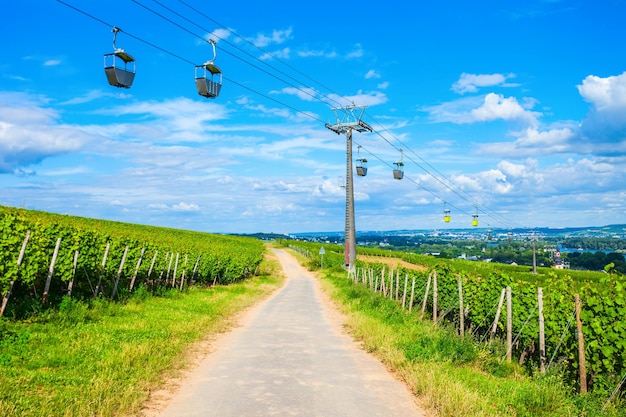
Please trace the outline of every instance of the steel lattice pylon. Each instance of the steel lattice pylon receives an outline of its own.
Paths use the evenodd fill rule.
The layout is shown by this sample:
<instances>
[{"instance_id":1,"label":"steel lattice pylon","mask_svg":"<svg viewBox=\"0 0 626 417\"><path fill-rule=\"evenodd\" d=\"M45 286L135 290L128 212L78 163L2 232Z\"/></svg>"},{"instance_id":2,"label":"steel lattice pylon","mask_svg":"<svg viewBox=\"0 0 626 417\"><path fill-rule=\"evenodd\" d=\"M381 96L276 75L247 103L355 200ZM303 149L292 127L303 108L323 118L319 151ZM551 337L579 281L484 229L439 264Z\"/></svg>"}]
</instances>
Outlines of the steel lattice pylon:
<instances>
[{"instance_id":1,"label":"steel lattice pylon","mask_svg":"<svg viewBox=\"0 0 626 417\"><path fill-rule=\"evenodd\" d=\"M368 124L361 120L363 114L366 106L360 106L353 105L344 107L332 109L337 117L337 123L332 125L328 124L324 125L329 129L338 134L345 133L346 137L346 204L345 227L345 264L349 272L354 272L356 256L356 233L354 207L354 194L352 164L352 131L363 132L372 132L372 128ZM357 109L359 111L357 116Z\"/></svg>"}]
</instances>

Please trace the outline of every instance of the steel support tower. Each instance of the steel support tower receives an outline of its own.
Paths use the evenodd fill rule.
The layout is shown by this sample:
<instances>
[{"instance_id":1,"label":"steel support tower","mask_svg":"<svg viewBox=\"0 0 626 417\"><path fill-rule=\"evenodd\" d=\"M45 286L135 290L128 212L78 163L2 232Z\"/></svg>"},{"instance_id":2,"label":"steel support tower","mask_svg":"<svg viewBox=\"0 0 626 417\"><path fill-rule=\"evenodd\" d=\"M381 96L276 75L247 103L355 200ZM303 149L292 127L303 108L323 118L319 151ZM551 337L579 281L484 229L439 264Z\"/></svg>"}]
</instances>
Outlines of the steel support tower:
<instances>
[{"instance_id":1,"label":"steel support tower","mask_svg":"<svg viewBox=\"0 0 626 417\"><path fill-rule=\"evenodd\" d=\"M337 123L332 125L325 123L327 128L338 134L346 133L346 202L345 225L345 265L349 272L354 272L356 256L356 233L354 207L354 193L353 180L352 157L352 131L363 132L372 132L372 128L368 124L361 120L366 106L353 105L332 109L335 114L337 119Z\"/></svg>"}]
</instances>

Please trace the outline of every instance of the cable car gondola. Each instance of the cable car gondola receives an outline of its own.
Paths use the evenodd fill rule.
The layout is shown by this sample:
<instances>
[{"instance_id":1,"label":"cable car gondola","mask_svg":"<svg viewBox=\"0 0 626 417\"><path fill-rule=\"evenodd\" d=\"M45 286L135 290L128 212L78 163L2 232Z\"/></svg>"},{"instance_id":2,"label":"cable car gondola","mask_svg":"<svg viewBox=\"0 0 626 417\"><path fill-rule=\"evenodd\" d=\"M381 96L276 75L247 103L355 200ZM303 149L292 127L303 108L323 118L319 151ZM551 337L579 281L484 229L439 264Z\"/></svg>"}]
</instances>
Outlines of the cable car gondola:
<instances>
[{"instance_id":1,"label":"cable car gondola","mask_svg":"<svg viewBox=\"0 0 626 417\"><path fill-rule=\"evenodd\" d=\"M216 51L215 42L212 38L210 42L213 48L214 55L213 59L195 67L195 82L198 93L202 96L213 99L219 95L222 84L222 72L214 63L216 56Z\"/></svg>"},{"instance_id":2,"label":"cable car gondola","mask_svg":"<svg viewBox=\"0 0 626 417\"><path fill-rule=\"evenodd\" d=\"M367 175L367 159L363 158L358 158L356 161L357 165L356 166L356 171L358 176L363 176L363 177ZM361 145L359 145L358 148L358 153L360 154Z\"/></svg>"},{"instance_id":3,"label":"cable car gondola","mask_svg":"<svg viewBox=\"0 0 626 417\"><path fill-rule=\"evenodd\" d=\"M451 220L450 210L446 208L444 208L444 218L443 216L444 222L449 223Z\"/></svg>"},{"instance_id":4,"label":"cable car gondola","mask_svg":"<svg viewBox=\"0 0 626 417\"><path fill-rule=\"evenodd\" d=\"M473 227L477 227L479 223L478 218L478 214L473 214L472 225Z\"/></svg>"},{"instance_id":5,"label":"cable car gondola","mask_svg":"<svg viewBox=\"0 0 626 417\"><path fill-rule=\"evenodd\" d=\"M114 53L104 54L104 67L108 82L112 86L123 88L129 88L133 83L136 71L135 59L129 54L122 49L116 47L116 39L117 33L121 31L118 27L113 27L112 32L114 33L113 44Z\"/></svg>"},{"instance_id":6,"label":"cable car gondola","mask_svg":"<svg viewBox=\"0 0 626 417\"><path fill-rule=\"evenodd\" d=\"M400 160L393 163L395 167L393 170L393 175L394 179L401 180L403 177L403 173L404 175L403 169L404 165L402 161L402 150L400 150L401 154L401 158Z\"/></svg>"},{"instance_id":7,"label":"cable car gondola","mask_svg":"<svg viewBox=\"0 0 626 417\"><path fill-rule=\"evenodd\" d=\"M363 177L367 175L367 159L363 158L356 160L357 164L356 167L356 171L358 176L363 176Z\"/></svg>"},{"instance_id":8,"label":"cable car gondola","mask_svg":"<svg viewBox=\"0 0 626 417\"><path fill-rule=\"evenodd\" d=\"M404 165L402 161L396 161L398 162L394 162L394 164L396 167L393 171L393 175L394 179L400 180L403 179L403 173L404 175L403 168Z\"/></svg>"}]
</instances>

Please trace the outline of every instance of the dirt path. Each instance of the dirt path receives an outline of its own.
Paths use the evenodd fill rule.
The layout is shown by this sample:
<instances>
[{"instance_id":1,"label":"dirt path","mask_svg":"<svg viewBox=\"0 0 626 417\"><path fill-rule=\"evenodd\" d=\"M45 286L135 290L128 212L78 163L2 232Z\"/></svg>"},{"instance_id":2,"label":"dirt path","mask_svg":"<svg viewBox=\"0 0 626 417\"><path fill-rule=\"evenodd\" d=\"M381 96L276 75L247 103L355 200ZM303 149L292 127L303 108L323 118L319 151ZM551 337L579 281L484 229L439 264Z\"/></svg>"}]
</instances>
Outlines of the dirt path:
<instances>
[{"instance_id":1,"label":"dirt path","mask_svg":"<svg viewBox=\"0 0 626 417\"><path fill-rule=\"evenodd\" d=\"M342 329L342 317L321 290L318 281L291 256L282 250L274 250L287 276L285 287L242 316L239 327L212 343L212 352L182 381L178 390L157 412L156 408L143 415L165 417L218 416L222 417L251 416L388 417L426 417L426 413L418 407L411 392L388 372L382 364L361 349Z\"/></svg>"}]
</instances>

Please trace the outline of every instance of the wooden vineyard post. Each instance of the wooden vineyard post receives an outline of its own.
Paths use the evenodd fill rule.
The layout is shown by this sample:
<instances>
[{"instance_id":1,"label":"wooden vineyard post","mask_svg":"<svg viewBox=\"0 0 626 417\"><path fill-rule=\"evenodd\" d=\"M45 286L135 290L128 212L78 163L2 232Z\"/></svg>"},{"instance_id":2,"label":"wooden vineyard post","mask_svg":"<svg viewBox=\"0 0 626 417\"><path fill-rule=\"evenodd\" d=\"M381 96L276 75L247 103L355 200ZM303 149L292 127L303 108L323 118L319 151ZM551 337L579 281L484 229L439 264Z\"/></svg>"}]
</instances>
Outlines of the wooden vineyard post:
<instances>
[{"instance_id":1,"label":"wooden vineyard post","mask_svg":"<svg viewBox=\"0 0 626 417\"><path fill-rule=\"evenodd\" d=\"M395 298L393 297L394 289L394 276L393 269L390 268L389 273L390 281L389 298L391 299Z\"/></svg>"},{"instance_id":2,"label":"wooden vineyard post","mask_svg":"<svg viewBox=\"0 0 626 417\"><path fill-rule=\"evenodd\" d=\"M186 253L185 258L183 265L183 271L181 276L181 280L180 284L179 289L180 290L182 291L184 284L186 276L185 275L186 266L188 261L188 256Z\"/></svg>"},{"instance_id":3,"label":"wooden vineyard post","mask_svg":"<svg viewBox=\"0 0 626 417\"><path fill-rule=\"evenodd\" d=\"M433 276L433 323L436 324L437 322L437 315L438 317L437 308L438 295L437 282L437 277L436 270Z\"/></svg>"},{"instance_id":4,"label":"wooden vineyard post","mask_svg":"<svg viewBox=\"0 0 626 417\"><path fill-rule=\"evenodd\" d=\"M586 361L585 354L584 338L582 330L582 324L580 316L582 307L581 299L579 294L575 294L575 311L577 327L577 331L579 364L580 394L585 394L587 390Z\"/></svg>"},{"instance_id":5,"label":"wooden vineyard post","mask_svg":"<svg viewBox=\"0 0 626 417\"><path fill-rule=\"evenodd\" d=\"M426 287L421 310L421 314L420 318L423 318L425 312L427 300L433 274L437 273L434 270L432 274L429 274Z\"/></svg>"},{"instance_id":6,"label":"wooden vineyard post","mask_svg":"<svg viewBox=\"0 0 626 417\"><path fill-rule=\"evenodd\" d=\"M400 277L400 271L398 268L396 271L395 294L395 300L398 301L399 299L399 295Z\"/></svg>"},{"instance_id":7,"label":"wooden vineyard post","mask_svg":"<svg viewBox=\"0 0 626 417\"><path fill-rule=\"evenodd\" d=\"M158 254L158 249L154 254L152 259L150 267L147 274L147 280L149 280L154 268L154 266L156 262Z\"/></svg>"},{"instance_id":8,"label":"wooden vineyard post","mask_svg":"<svg viewBox=\"0 0 626 417\"><path fill-rule=\"evenodd\" d=\"M402 309L405 310L406 308L406 298L407 294L408 278L408 273L406 273L405 276L404 287L402 299Z\"/></svg>"},{"instance_id":9,"label":"wooden vineyard post","mask_svg":"<svg viewBox=\"0 0 626 417\"><path fill-rule=\"evenodd\" d=\"M386 295L385 276L385 266L383 265L381 272L381 282L380 291L383 295L384 296Z\"/></svg>"},{"instance_id":10,"label":"wooden vineyard post","mask_svg":"<svg viewBox=\"0 0 626 417\"><path fill-rule=\"evenodd\" d=\"M163 275L165 273L165 269L164 267L161 271L157 280L155 288L157 288L160 286ZM165 260L164 261L166 265L168 262L168 258L170 254L169 252L166 252L165 256ZM167 283L167 275L165 279Z\"/></svg>"},{"instance_id":11,"label":"wooden vineyard post","mask_svg":"<svg viewBox=\"0 0 626 417\"><path fill-rule=\"evenodd\" d=\"M123 255L117 274L111 296L111 300L115 297L117 289L122 272L125 262L129 248L130 247L126 246Z\"/></svg>"},{"instance_id":12,"label":"wooden vineyard post","mask_svg":"<svg viewBox=\"0 0 626 417\"><path fill-rule=\"evenodd\" d=\"M176 284L177 274L178 265L179 257L179 253L177 253L176 256L172 280L172 285L171 283L172 288L175 288Z\"/></svg>"},{"instance_id":13,"label":"wooden vineyard post","mask_svg":"<svg viewBox=\"0 0 626 417\"><path fill-rule=\"evenodd\" d=\"M61 241L61 238L58 238L55 247L52 259L50 265L45 285L43 295L43 302L45 305L48 301L48 295L51 282L52 278L54 274L54 268L58 254Z\"/></svg>"},{"instance_id":14,"label":"wooden vineyard post","mask_svg":"<svg viewBox=\"0 0 626 417\"><path fill-rule=\"evenodd\" d=\"M201 260L201 255L199 255L196 261L193 269L191 281L194 285L196 280L197 269L199 264L200 258Z\"/></svg>"},{"instance_id":15,"label":"wooden vineyard post","mask_svg":"<svg viewBox=\"0 0 626 417\"><path fill-rule=\"evenodd\" d=\"M545 373L546 356L545 337L545 327L543 311L543 291L540 286L538 289L538 303L539 325L539 343L540 365L540 372Z\"/></svg>"},{"instance_id":16,"label":"wooden vineyard post","mask_svg":"<svg viewBox=\"0 0 626 417\"><path fill-rule=\"evenodd\" d=\"M460 274L458 276L458 283L459 305L459 324L460 328L459 330L459 334L462 338L464 335L464 316L463 295L462 278Z\"/></svg>"},{"instance_id":17,"label":"wooden vineyard post","mask_svg":"<svg viewBox=\"0 0 626 417\"><path fill-rule=\"evenodd\" d=\"M374 282L374 286L373 290L376 294L378 291L379 284L378 286L379 280L378 275L376 275Z\"/></svg>"},{"instance_id":18,"label":"wooden vineyard post","mask_svg":"<svg viewBox=\"0 0 626 417\"><path fill-rule=\"evenodd\" d=\"M507 324L506 345L507 349L506 358L509 363L512 359L512 310L511 287L507 285L506 290Z\"/></svg>"},{"instance_id":19,"label":"wooden vineyard post","mask_svg":"<svg viewBox=\"0 0 626 417\"><path fill-rule=\"evenodd\" d=\"M409 313L411 313L414 299L414 293L416 281L416 277L414 276L413 275L412 282L411 293L410 297L409 308Z\"/></svg>"},{"instance_id":20,"label":"wooden vineyard post","mask_svg":"<svg viewBox=\"0 0 626 417\"><path fill-rule=\"evenodd\" d=\"M171 253L170 254L169 261L167 271L165 278L165 284L163 284L167 287L169 280L171 267L174 256L173 252Z\"/></svg>"},{"instance_id":21,"label":"wooden vineyard post","mask_svg":"<svg viewBox=\"0 0 626 417\"><path fill-rule=\"evenodd\" d=\"M94 293L94 297L97 297L98 295L102 279L105 272L105 267L110 247L110 242L107 242L102 262L102 269L99 276L98 282L95 289Z\"/></svg>"},{"instance_id":22,"label":"wooden vineyard post","mask_svg":"<svg viewBox=\"0 0 626 417\"><path fill-rule=\"evenodd\" d=\"M374 280L373 269L369 268L368 271L369 278L369 282L370 290L372 290L374 285Z\"/></svg>"},{"instance_id":23,"label":"wooden vineyard post","mask_svg":"<svg viewBox=\"0 0 626 417\"><path fill-rule=\"evenodd\" d=\"M30 229L27 232L20 251L17 262L17 273L19 277L19 271L25 252L30 236ZM0 317L3 316L14 286L15 282L13 279L9 284L9 287L6 294L3 297L2 304L0 310Z\"/></svg>"},{"instance_id":24,"label":"wooden vineyard post","mask_svg":"<svg viewBox=\"0 0 626 417\"><path fill-rule=\"evenodd\" d=\"M130 285L129 287L130 291L132 291L134 286L135 281L138 274L139 268L143 259L143 258L145 251L145 247L143 247L141 251L140 256L136 265L136 267L133 275L131 279Z\"/></svg>"},{"instance_id":25,"label":"wooden vineyard post","mask_svg":"<svg viewBox=\"0 0 626 417\"><path fill-rule=\"evenodd\" d=\"M496 314L491 330L491 339L492 341L494 337L497 330L497 324L498 324L501 313L502 308L505 296L506 290L504 287L501 291L501 293L497 309Z\"/></svg>"},{"instance_id":26,"label":"wooden vineyard post","mask_svg":"<svg viewBox=\"0 0 626 417\"><path fill-rule=\"evenodd\" d=\"M71 297L74 281L76 275L77 265L79 254L79 250L75 250L73 262L72 277L69 282L68 287L68 297Z\"/></svg>"}]
</instances>

